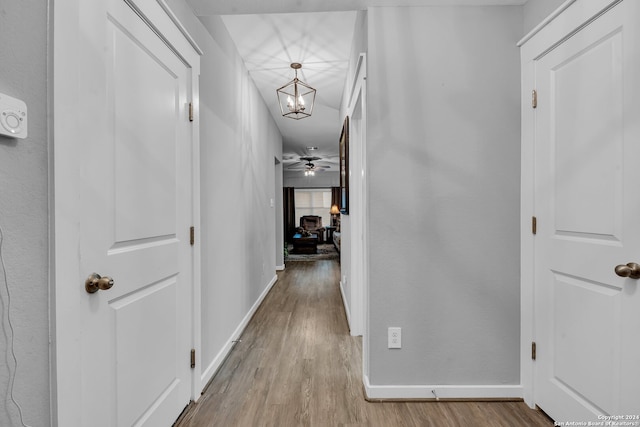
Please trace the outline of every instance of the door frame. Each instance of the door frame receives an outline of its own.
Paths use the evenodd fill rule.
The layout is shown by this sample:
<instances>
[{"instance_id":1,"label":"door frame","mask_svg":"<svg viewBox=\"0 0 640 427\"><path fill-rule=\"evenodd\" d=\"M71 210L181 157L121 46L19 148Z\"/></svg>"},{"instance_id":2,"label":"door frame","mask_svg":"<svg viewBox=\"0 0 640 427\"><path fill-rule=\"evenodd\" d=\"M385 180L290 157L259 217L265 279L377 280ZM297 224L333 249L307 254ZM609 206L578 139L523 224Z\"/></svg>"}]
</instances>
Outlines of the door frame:
<instances>
[{"instance_id":1,"label":"door frame","mask_svg":"<svg viewBox=\"0 0 640 427\"><path fill-rule=\"evenodd\" d=\"M535 189L536 184L535 153L535 140L536 111L532 105L532 92L535 88L536 79L535 68L536 61L584 27L623 0L567 0L563 4L518 42L517 46L521 48L521 204L521 342L520 349L521 383L525 403L532 408L536 408L535 395L535 364L532 358L532 343L536 341L536 322L534 308L535 282L535 236L532 230L532 218L536 216Z\"/></svg>"},{"instance_id":2,"label":"door frame","mask_svg":"<svg viewBox=\"0 0 640 427\"><path fill-rule=\"evenodd\" d=\"M68 373L70 368L77 365L81 356L79 352L70 360L60 360L57 356L60 348L73 345L79 337L63 339L58 333L57 320L59 315L81 301L63 301L59 289L76 286L81 290L83 285L78 280L80 269L80 255L77 250L80 239L81 185L81 174L82 160L79 155L84 136L77 133L78 126L75 112L83 95L77 88L78 72L75 66L81 59L83 52L77 47L82 24L78 21L81 0L54 1L49 21L52 28L50 35L48 78L52 83L49 92L49 103L52 113L50 121L53 125L50 159L53 171L50 192L50 224L52 241L50 263L50 332L51 342L50 356L52 425L79 425L79 411L70 411L60 407L62 395L65 402L80 402L81 382L80 374L68 378L57 374L64 367ZM191 255L193 282L191 286L191 341L198 360L200 346L201 256L200 233L200 169L199 162L200 144L198 115L199 107L200 56L204 53L164 0L122 0L135 12L191 70L189 74L190 98L195 112L191 130L192 155L190 177L192 186L191 207L192 224L195 228L195 241ZM197 363L191 374L190 395L194 402L200 395L202 387Z\"/></svg>"},{"instance_id":3,"label":"door frame","mask_svg":"<svg viewBox=\"0 0 640 427\"><path fill-rule=\"evenodd\" d=\"M349 119L349 125L351 129L354 125L352 118L355 112L359 112L359 131L355 139L349 130L350 173L349 180L351 188L358 190L350 193L350 230L349 237L351 241L350 246L350 303L348 320L351 336L358 336L365 335L368 309L368 234L368 210L366 170L366 53L361 53L357 60L346 108L346 115Z\"/></svg>"}]
</instances>

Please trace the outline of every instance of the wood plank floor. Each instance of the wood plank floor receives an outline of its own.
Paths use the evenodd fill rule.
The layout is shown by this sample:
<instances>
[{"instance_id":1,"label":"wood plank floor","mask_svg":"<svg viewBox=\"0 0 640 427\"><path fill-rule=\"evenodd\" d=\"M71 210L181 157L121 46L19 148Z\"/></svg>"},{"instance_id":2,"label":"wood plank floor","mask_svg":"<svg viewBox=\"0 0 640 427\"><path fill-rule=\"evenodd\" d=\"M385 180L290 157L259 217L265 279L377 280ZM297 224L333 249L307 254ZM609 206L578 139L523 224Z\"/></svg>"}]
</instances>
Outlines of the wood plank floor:
<instances>
[{"instance_id":1,"label":"wood plank floor","mask_svg":"<svg viewBox=\"0 0 640 427\"><path fill-rule=\"evenodd\" d=\"M247 426L417 426L457 427L462 426L548 426L554 424L542 412L530 409L522 402L369 402L364 399L361 374L361 339L349 335L339 289L340 265L335 261L289 262L285 271L278 274L278 281L247 327L242 337L201 397L179 420L175 427Z\"/></svg>"}]
</instances>

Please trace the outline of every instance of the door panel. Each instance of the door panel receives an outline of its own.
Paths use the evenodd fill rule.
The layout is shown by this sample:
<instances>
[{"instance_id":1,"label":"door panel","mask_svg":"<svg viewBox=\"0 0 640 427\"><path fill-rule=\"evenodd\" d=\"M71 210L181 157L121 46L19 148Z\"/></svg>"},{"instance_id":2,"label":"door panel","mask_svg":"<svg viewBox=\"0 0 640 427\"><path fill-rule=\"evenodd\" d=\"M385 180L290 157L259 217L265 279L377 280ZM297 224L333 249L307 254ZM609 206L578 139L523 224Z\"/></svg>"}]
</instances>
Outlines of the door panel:
<instances>
[{"instance_id":1,"label":"door panel","mask_svg":"<svg viewBox=\"0 0 640 427\"><path fill-rule=\"evenodd\" d=\"M113 64L113 88L109 91L114 107L114 144L115 152L114 173L115 179L116 242L163 236L175 236L176 215L174 209L166 209L176 205L176 135L180 109L180 91L184 92L186 83L184 70L180 70L179 60L169 52L163 52L167 58L158 58L130 34L124 33L122 29L114 25L111 29L114 42L110 60ZM145 212L164 212L163 215L137 215L132 213ZM173 73L172 68L181 71L180 76Z\"/></svg>"},{"instance_id":2,"label":"door panel","mask_svg":"<svg viewBox=\"0 0 640 427\"><path fill-rule=\"evenodd\" d=\"M556 274L553 290L554 312L553 359L554 373L551 383L569 395L576 396L600 408L600 411L611 414L614 410L613 398L619 378L617 363L619 359L619 331L616 326L620 321L620 290L611 288L606 284L593 282L583 279ZM601 345L594 343L614 343L614 345Z\"/></svg>"},{"instance_id":3,"label":"door panel","mask_svg":"<svg viewBox=\"0 0 640 427\"><path fill-rule=\"evenodd\" d=\"M620 233L622 188L620 162L622 158L622 71L620 65L622 38L621 32L615 32L576 53L548 70L550 79L550 97L553 101L550 126L553 131L551 140L555 179L555 195L556 233L586 238L613 239ZM559 49L541 62L542 66L562 59L566 54L565 49Z\"/></svg>"},{"instance_id":4,"label":"door panel","mask_svg":"<svg viewBox=\"0 0 640 427\"><path fill-rule=\"evenodd\" d=\"M179 311L176 303L179 299L177 282L174 276L109 303L115 328L111 340L116 350L116 394L118 398L118 425L126 426L134 424L144 410L179 397L181 383L176 376L175 368L177 364L175 348L182 344L176 339L178 335L176 320Z\"/></svg>"},{"instance_id":5,"label":"door panel","mask_svg":"<svg viewBox=\"0 0 640 427\"><path fill-rule=\"evenodd\" d=\"M640 379L640 371L627 362L640 355L640 341L627 325L638 324L640 313L640 295L637 281L618 277L614 272L615 265L640 261L640 227L636 218L640 208L640 192L636 191L640 175L633 159L640 158L640 132L637 125L640 110L634 104L640 96L640 87L632 76L640 76L640 50L637 41L638 2L624 1L551 50L535 62L536 86L539 100L536 116L535 161L536 184L535 201L539 227L535 242L535 330L538 357L535 363L534 397L537 404L557 421L596 421L599 415L640 414L640 399L629 398Z\"/></svg>"}]
</instances>

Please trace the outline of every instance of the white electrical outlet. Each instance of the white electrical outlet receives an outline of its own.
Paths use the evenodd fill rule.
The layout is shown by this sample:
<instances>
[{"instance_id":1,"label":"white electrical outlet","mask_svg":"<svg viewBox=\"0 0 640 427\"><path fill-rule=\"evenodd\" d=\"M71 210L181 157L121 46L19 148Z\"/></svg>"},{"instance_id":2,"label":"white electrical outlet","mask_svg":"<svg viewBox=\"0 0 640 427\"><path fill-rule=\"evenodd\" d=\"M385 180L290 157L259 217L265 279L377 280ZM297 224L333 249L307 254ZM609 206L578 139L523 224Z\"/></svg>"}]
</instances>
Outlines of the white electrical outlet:
<instances>
[{"instance_id":1,"label":"white electrical outlet","mask_svg":"<svg viewBox=\"0 0 640 427\"><path fill-rule=\"evenodd\" d=\"M388 348L390 349L401 348L401 328L399 327L389 327L388 330Z\"/></svg>"}]
</instances>

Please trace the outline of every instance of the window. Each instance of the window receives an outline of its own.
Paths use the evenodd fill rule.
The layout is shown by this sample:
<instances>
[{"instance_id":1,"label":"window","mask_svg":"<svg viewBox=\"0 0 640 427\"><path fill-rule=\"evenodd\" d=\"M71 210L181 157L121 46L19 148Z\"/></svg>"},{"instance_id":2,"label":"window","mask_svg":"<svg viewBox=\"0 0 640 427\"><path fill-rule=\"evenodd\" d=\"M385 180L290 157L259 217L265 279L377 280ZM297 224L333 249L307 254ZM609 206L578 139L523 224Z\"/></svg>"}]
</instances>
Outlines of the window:
<instances>
[{"instance_id":1,"label":"window","mask_svg":"<svg viewBox=\"0 0 640 427\"><path fill-rule=\"evenodd\" d=\"M330 225L331 221L330 209L331 207L331 189L325 189L316 188L312 189L295 189L295 201L296 221L298 226L300 217L306 215L314 215L321 216L323 226Z\"/></svg>"}]
</instances>

